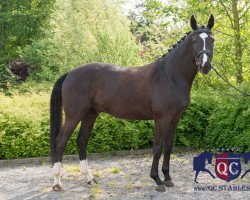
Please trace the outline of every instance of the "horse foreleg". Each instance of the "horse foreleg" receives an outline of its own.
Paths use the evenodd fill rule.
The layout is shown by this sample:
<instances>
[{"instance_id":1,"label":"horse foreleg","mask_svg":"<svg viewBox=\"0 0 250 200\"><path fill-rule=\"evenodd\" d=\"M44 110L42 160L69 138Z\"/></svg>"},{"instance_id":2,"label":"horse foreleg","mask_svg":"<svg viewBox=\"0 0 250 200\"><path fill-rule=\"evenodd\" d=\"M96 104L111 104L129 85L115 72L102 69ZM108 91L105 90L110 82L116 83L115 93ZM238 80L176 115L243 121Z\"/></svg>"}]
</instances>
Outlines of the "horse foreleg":
<instances>
[{"instance_id":1,"label":"horse foreleg","mask_svg":"<svg viewBox=\"0 0 250 200\"><path fill-rule=\"evenodd\" d=\"M172 150L173 141L176 128L179 121L180 116L178 113L173 119L167 132L167 134L165 140L164 158L163 162L162 171L164 175L165 178L164 181L165 186L170 187L174 187L174 185L171 179L169 172L170 161L170 157Z\"/></svg>"},{"instance_id":2,"label":"horse foreleg","mask_svg":"<svg viewBox=\"0 0 250 200\"><path fill-rule=\"evenodd\" d=\"M155 127L154 141L153 152L153 159L152 166L150 174L151 178L153 178L157 185L157 186L156 190L161 191L166 191L166 189L164 185L164 183L160 178L158 172L159 160L161 156L164 143L165 135L166 132L169 127L169 123L168 119L159 119L161 120L156 120Z\"/></svg>"}]
</instances>

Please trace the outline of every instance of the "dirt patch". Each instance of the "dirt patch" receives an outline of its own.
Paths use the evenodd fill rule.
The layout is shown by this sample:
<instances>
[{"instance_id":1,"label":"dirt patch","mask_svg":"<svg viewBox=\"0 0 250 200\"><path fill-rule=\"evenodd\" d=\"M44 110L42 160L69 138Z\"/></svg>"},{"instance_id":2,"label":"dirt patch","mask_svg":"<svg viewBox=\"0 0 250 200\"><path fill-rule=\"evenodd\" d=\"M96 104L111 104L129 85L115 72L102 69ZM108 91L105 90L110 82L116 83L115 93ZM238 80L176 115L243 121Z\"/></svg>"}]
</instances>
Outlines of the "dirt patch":
<instances>
[{"instance_id":1,"label":"dirt patch","mask_svg":"<svg viewBox=\"0 0 250 200\"><path fill-rule=\"evenodd\" d=\"M52 169L47 163L31 166L33 165L14 167L6 167L0 169L0 200L11 199L20 199L24 200L33 199L105 199L158 199L240 199L250 199L250 191L209 191L212 185L216 189L223 185L229 188L235 186L248 186L250 189L250 174L243 179L238 179L228 183L218 178L212 179L208 174L202 173L198 178L199 184L194 183L194 173L192 165L192 159L199 153L176 153L172 155L170 172L175 185L175 188L170 188L165 192L159 192L155 191L155 182L149 177L152 159L152 155L132 156L109 156L105 158L96 159L96 158L89 159L90 168L93 174L97 178L99 184L88 185L85 177L79 175L79 167L77 161L64 162L62 173L62 182L64 191L58 192L51 191L51 187L53 182ZM193 187L197 187L204 188L208 191L195 191ZM214 166L210 166L211 171L214 172Z\"/></svg>"}]
</instances>

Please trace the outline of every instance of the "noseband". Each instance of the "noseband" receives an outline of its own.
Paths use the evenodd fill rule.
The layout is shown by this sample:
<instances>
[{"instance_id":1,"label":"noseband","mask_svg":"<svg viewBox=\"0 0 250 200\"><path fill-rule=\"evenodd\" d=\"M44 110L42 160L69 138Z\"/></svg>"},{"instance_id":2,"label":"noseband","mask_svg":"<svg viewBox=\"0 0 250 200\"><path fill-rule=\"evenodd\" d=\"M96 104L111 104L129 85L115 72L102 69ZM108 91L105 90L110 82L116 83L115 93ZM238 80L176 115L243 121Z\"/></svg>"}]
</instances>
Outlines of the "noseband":
<instances>
[{"instance_id":1,"label":"noseband","mask_svg":"<svg viewBox=\"0 0 250 200\"><path fill-rule=\"evenodd\" d=\"M193 56L195 63L198 68L201 68L198 62L198 60L200 56L206 54L209 58L210 60L210 62L213 56L212 52L208 50L202 50L197 53L194 49L194 43L193 45ZM192 35L192 37L198 33L211 33L211 31L207 29L201 29L194 31Z\"/></svg>"}]
</instances>

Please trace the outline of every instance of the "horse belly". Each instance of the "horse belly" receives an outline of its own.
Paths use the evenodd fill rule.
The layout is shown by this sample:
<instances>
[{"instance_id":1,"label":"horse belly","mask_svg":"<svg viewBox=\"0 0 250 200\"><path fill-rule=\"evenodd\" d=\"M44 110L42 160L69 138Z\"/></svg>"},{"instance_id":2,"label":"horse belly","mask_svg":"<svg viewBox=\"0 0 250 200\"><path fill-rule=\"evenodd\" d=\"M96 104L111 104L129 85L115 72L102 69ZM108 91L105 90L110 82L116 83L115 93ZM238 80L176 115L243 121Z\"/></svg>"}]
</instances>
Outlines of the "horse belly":
<instances>
[{"instance_id":1,"label":"horse belly","mask_svg":"<svg viewBox=\"0 0 250 200\"><path fill-rule=\"evenodd\" d=\"M124 108L126 109L121 109L119 110L113 109L109 111L107 111L107 113L115 117L123 119L140 120L147 120L152 119L152 115L150 110L137 108L131 109L132 108L128 109Z\"/></svg>"},{"instance_id":2,"label":"horse belly","mask_svg":"<svg viewBox=\"0 0 250 200\"><path fill-rule=\"evenodd\" d=\"M134 96L127 97L127 98L121 95L117 94L118 95L113 95L112 97L108 97L105 95L101 96L98 98L96 98L94 109L99 112L104 112L109 114L115 117L123 119L130 119L139 120L143 119L147 120L148 119L152 119L152 114L150 106L145 99L140 98L140 96L132 95Z\"/></svg>"}]
</instances>

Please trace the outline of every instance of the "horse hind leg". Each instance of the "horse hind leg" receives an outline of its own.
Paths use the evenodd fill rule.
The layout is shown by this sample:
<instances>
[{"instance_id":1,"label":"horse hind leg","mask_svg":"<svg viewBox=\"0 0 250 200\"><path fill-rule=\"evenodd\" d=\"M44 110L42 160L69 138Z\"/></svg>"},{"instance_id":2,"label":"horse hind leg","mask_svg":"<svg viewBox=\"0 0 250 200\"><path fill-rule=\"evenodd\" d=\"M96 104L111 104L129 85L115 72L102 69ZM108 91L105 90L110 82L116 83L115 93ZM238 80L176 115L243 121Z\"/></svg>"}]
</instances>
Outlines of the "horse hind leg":
<instances>
[{"instance_id":1,"label":"horse hind leg","mask_svg":"<svg viewBox=\"0 0 250 200\"><path fill-rule=\"evenodd\" d=\"M61 177L61 170L62 156L65 149L68 141L73 132L80 120L73 118L66 117L64 125L61 132L59 134L56 139L56 159L53 168L53 172L54 180L53 187L52 187L54 191L58 191L62 190Z\"/></svg>"},{"instance_id":2,"label":"horse hind leg","mask_svg":"<svg viewBox=\"0 0 250 200\"><path fill-rule=\"evenodd\" d=\"M80 168L80 172L81 174L86 176L87 178L88 183L91 184L92 182L97 183L97 182L90 171L88 165L87 156L86 151L89 138L94 125L95 120L96 120L97 115L94 111L92 112L86 116L84 120L82 120L80 130L77 139L77 144L79 151Z\"/></svg>"}]
</instances>

